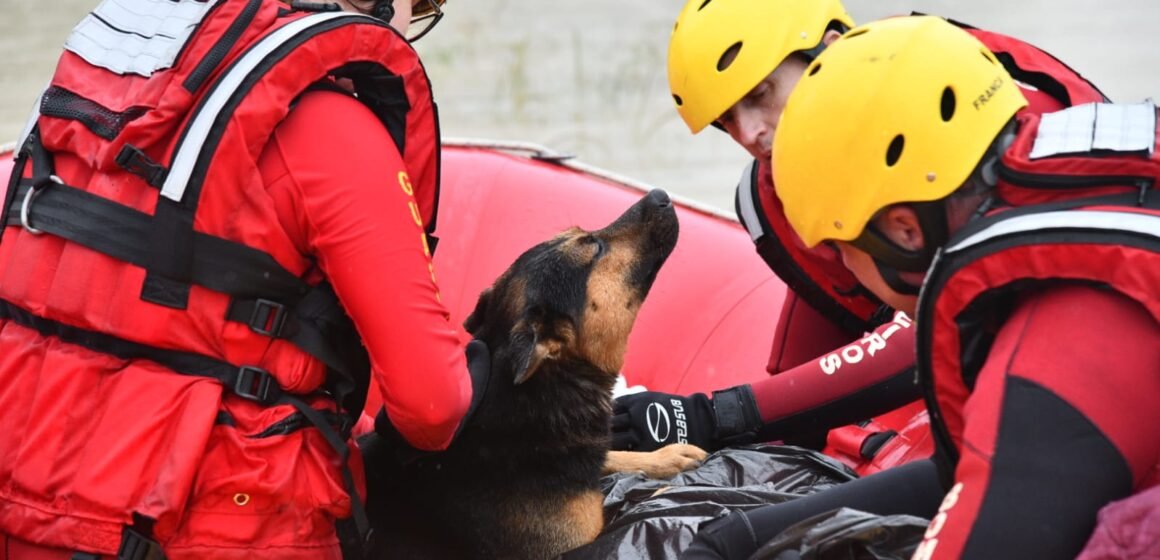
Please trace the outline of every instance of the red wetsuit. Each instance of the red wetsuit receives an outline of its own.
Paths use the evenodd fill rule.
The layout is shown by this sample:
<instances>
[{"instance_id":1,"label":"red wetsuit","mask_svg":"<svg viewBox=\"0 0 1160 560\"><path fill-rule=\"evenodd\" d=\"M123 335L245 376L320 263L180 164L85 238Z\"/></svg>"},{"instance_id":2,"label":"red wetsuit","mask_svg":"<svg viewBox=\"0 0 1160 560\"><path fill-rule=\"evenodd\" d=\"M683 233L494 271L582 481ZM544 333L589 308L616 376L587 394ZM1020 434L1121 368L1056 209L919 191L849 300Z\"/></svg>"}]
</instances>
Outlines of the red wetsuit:
<instances>
[{"instance_id":1,"label":"red wetsuit","mask_svg":"<svg viewBox=\"0 0 1160 560\"><path fill-rule=\"evenodd\" d=\"M1103 505L1160 482L1160 441L1156 432L1160 419L1160 323L1139 304L1119 294L1090 287L1069 285L1026 297L997 332L994 344L964 405L959 461L952 487L930 526L915 559L1073 558L1081 550L1096 522L1096 513Z\"/></svg>"},{"instance_id":2,"label":"red wetsuit","mask_svg":"<svg viewBox=\"0 0 1160 560\"><path fill-rule=\"evenodd\" d=\"M440 301L430 256L425 253L421 225L415 223L409 205L411 199L394 178L406 170L386 131L365 106L348 96L331 92L312 92L304 95L290 116L280 125L259 161L259 170L274 202L278 220L304 254L316 255L320 272L329 279L357 327L370 354L376 382L393 425L416 447L429 450L446 448L470 399L471 389L463 354L464 332L449 321L449 313ZM327 124L336 122L344 123L342 131Z\"/></svg>"},{"instance_id":3,"label":"red wetsuit","mask_svg":"<svg viewBox=\"0 0 1160 560\"><path fill-rule=\"evenodd\" d=\"M344 412L361 412L360 390L371 380L401 436L420 449L445 449L464 417L472 394L460 332L439 302L428 248L438 184L438 131L427 78L410 44L383 21L344 12L309 13L273 0L185 3L176 11L146 0L126 0L102 4L71 36L9 182L0 233L0 534L67 555L77 551L113 555L122 542L160 544L169 558L251 558L256 551L281 558L340 558L340 540L359 546L362 471L358 452L346 457ZM346 93L324 90L333 74L350 78L365 104ZM176 39L168 29L189 31Z\"/></svg>"},{"instance_id":4,"label":"red wetsuit","mask_svg":"<svg viewBox=\"0 0 1160 560\"><path fill-rule=\"evenodd\" d=\"M860 352L856 347L868 345L861 337L892 317L874 296L863 289L842 263L836 250L824 244L807 250L788 224L775 191L768 162L755 162L747 171L738 187L737 212L754 239L759 254L791 289L781 313L767 368L772 377L752 384L761 417L768 424L760 436L776 439L819 431L885 414L906 405L910 406L863 426L848 426L829 432L827 452L864 474L930 454L930 439L913 425L925 412L917 400L921 394L913 381L914 333L904 329L878 352ZM1027 86L1022 88L1031 105L1024 111L1037 114L1054 111L1070 105L1105 100L1103 94L1081 76L1044 51L1010 37L967 27L968 31L990 48L1013 76ZM841 372L829 372L826 363L841 364ZM905 431L910 434L891 443L894 433ZM875 462L877 452L889 454ZM841 356L860 358L854 362Z\"/></svg>"},{"instance_id":5,"label":"red wetsuit","mask_svg":"<svg viewBox=\"0 0 1160 560\"><path fill-rule=\"evenodd\" d=\"M914 558L918 560L962 558L980 559L1075 558L1090 535L1102 506L1160 484L1160 441L1154 431L1160 420L1160 298L1160 202L1153 187L1160 172L1156 149L1138 149L1156 141L1157 108L1147 106L1077 107L1051 118L1069 123L1069 137L1094 142L1110 137L1130 147L1073 151L1028 155L1042 140L1055 138L1052 126L1040 135L1038 114L1021 114L1019 132L1001 159L995 196L1002 209L964 225L942 248L925 279L917 310L923 322L915 327L918 371L938 444L935 458L896 467L798 500L734 514L703 527L684 558L744 558L792 524L842 506L884 515L907 514L932 518Z\"/></svg>"},{"instance_id":6,"label":"red wetsuit","mask_svg":"<svg viewBox=\"0 0 1160 560\"><path fill-rule=\"evenodd\" d=\"M408 441L422 449L439 449L447 446L471 398L471 388L465 365L462 330L450 323L435 283L421 237L423 229L412 219L408 196L394 178L405 169L391 138L367 108L350 96L332 92L306 93L277 131L257 162L281 227L303 254L317 258L318 274L329 279L362 336L372 360L374 379L393 423ZM221 405L231 424L214 427L200 477L215 483L199 488L186 507L196 513L187 516L165 548L170 558L201 557L211 549L220 557L231 554L227 549L205 548L213 543L238 546L235 537L280 544L282 531L276 527L260 529L278 516L235 516L223 527L218 506L201 500L217 501L220 491L233 485L220 476L251 477L273 496L310 483L307 478L336 476L326 457L325 444L312 435L318 456L306 462L305 447L294 451L300 457L281 467L252 462L259 458L231 444L238 434L257 434L294 412L291 407L259 408L246 401L227 399ZM32 347L47 346L44 361L57 353L76 353L78 347L46 341L37 332L0 321L0 369ZM304 535L298 553L313 559L338 555L332 522L318 520L313 535ZM332 478L327 492L339 505L345 498L342 486ZM58 399L54 408L40 413L67 415L68 399ZM58 169L63 177L69 177L73 162L59 157ZM333 543L320 549L310 545L320 534ZM44 558L68 558L73 551L62 549ZM14 550L29 554L26 543L17 543ZM306 432L299 431L290 436L302 438ZM314 476L305 471L325 469ZM252 554L241 548L236 554ZM133 375L123 370L114 375Z\"/></svg>"}]
</instances>

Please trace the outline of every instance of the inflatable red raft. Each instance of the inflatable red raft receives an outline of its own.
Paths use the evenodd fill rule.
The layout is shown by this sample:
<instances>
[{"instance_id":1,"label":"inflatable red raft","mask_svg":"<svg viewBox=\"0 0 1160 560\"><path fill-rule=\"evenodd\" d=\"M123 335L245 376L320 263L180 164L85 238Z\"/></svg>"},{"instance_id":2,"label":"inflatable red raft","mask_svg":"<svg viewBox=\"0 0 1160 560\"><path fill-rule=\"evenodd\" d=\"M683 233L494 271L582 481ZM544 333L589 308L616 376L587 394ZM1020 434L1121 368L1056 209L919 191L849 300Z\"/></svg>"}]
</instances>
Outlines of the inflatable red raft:
<instances>
[{"instance_id":1,"label":"inflatable red raft","mask_svg":"<svg viewBox=\"0 0 1160 560\"><path fill-rule=\"evenodd\" d=\"M765 365L787 288L758 257L746 232L731 214L674 196L681 231L676 248L660 273L640 313L631 336L623 372L629 387L685 394L724 388L766 377ZM474 307L477 296L524 250L574 225L589 229L603 227L653 187L581 163L570 157L533 144L468 140L446 140L442 158L442 182L436 234L441 238L435 258L442 295L455 321L461 323ZM886 445L873 465L859 464L828 448L827 452L866 474L930 451L925 421L913 422L923 405L919 403L878 418L868 431L896 430L901 435ZM0 178L11 174L11 146L0 150ZM381 403L378 391L370 391L367 412L377 411Z\"/></svg>"},{"instance_id":2,"label":"inflatable red raft","mask_svg":"<svg viewBox=\"0 0 1160 560\"><path fill-rule=\"evenodd\" d=\"M764 377L770 343L786 289L757 256L745 230L733 218L711 208L674 196L680 224L679 242L660 274L636 321L623 371L630 384L668 392L708 391ZM455 320L460 322L473 308L477 295L525 249L573 225L588 229L603 227L652 187L596 169L539 146L515 143L446 141L437 234L441 240L435 257L442 292Z\"/></svg>"}]
</instances>

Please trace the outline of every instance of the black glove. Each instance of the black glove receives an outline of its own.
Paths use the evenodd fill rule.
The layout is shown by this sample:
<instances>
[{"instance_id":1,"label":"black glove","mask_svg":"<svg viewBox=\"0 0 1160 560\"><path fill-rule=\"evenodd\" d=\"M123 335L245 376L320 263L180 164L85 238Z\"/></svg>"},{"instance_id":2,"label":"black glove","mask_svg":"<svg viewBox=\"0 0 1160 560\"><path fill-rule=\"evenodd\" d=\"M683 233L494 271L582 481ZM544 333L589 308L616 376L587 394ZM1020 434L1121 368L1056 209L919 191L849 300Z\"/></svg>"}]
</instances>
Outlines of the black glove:
<instances>
[{"instance_id":1,"label":"black glove","mask_svg":"<svg viewBox=\"0 0 1160 560\"><path fill-rule=\"evenodd\" d=\"M612 425L612 450L651 451L673 443L686 443L698 446L707 451L714 451L728 445L738 445L753 442L756 432L762 425L755 398L749 385L742 385L714 392L712 400L701 392L688 397L658 392L644 392L622 396L614 401Z\"/></svg>"},{"instance_id":2,"label":"black glove","mask_svg":"<svg viewBox=\"0 0 1160 560\"><path fill-rule=\"evenodd\" d=\"M480 340L472 340L466 347L467 365L472 383L473 392L471 402L453 437L453 442L469 423L477 410L485 394L490 378L491 357L487 344ZM383 439L386 446L391 449L396 461L403 464L409 463L421 457L433 454L437 452L419 450L410 445L394 426L383 407L375 417L375 433Z\"/></svg>"}]
</instances>

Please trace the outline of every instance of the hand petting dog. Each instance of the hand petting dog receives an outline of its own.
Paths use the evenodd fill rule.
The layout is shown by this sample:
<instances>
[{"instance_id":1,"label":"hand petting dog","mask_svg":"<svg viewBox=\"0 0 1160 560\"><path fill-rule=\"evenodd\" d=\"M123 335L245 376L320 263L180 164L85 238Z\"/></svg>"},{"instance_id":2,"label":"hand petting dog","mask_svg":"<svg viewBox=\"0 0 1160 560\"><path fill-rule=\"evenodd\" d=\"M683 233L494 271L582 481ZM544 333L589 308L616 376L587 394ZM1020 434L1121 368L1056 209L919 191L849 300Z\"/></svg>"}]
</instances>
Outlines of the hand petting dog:
<instances>
[{"instance_id":1,"label":"hand petting dog","mask_svg":"<svg viewBox=\"0 0 1160 560\"><path fill-rule=\"evenodd\" d=\"M486 384L474 386L476 407L447 451L414 457L405 463L393 460L388 437L372 433L361 440L368 473L368 512L379 536L375 551L382 558L475 558L548 559L593 540L604 526L600 477L610 472L640 472L663 479L698 465L706 453L691 445L668 446L648 453L611 451L612 391L623 363L629 335L637 314L663 263L677 244L678 226L675 209L664 191L652 191L605 228L590 232L575 227L526 251L479 298L464 327L491 352Z\"/></svg>"}]
</instances>

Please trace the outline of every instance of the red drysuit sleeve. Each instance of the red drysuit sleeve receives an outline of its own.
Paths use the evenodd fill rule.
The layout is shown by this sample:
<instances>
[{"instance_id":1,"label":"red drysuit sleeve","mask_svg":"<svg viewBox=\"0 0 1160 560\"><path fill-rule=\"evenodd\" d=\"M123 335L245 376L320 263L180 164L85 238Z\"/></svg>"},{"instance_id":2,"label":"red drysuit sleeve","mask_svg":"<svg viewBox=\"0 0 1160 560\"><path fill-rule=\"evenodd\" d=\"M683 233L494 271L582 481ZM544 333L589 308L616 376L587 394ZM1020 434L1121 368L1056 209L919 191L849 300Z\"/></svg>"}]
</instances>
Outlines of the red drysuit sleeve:
<instances>
[{"instance_id":1,"label":"red drysuit sleeve","mask_svg":"<svg viewBox=\"0 0 1160 560\"><path fill-rule=\"evenodd\" d=\"M861 338L813 360L751 384L764 425L758 434L762 439L776 440L853 423L894 409L921 397L913 373L915 358L915 335L911 320L904 314L898 313L894 319Z\"/></svg>"},{"instance_id":2,"label":"red drysuit sleeve","mask_svg":"<svg viewBox=\"0 0 1160 560\"><path fill-rule=\"evenodd\" d=\"M1001 326L961 410L963 426L961 433L951 433L961 456L955 471L955 483L926 532L915 558L939 560L956 558L1076 558L1095 525L1100 507L1152 485L1160 468L1160 374L1160 325L1141 304L1110 290L1080 285L1058 285L1024 298Z\"/></svg>"},{"instance_id":3,"label":"red drysuit sleeve","mask_svg":"<svg viewBox=\"0 0 1160 560\"><path fill-rule=\"evenodd\" d=\"M289 198L299 205L287 229L301 228L306 245L303 250L314 257L355 324L370 355L373 374L382 390L385 409L398 431L414 446L427 451L446 448L468 407L472 390L464 355L463 332L449 321L449 313L440 301L432 263L423 243L423 228L413 219L409 204L413 199L400 185L400 174L406 173L403 161L388 133L370 110L353 98L339 93L318 91L305 94L275 132L267 151L276 150L290 179L279 181L298 192Z\"/></svg>"}]
</instances>

